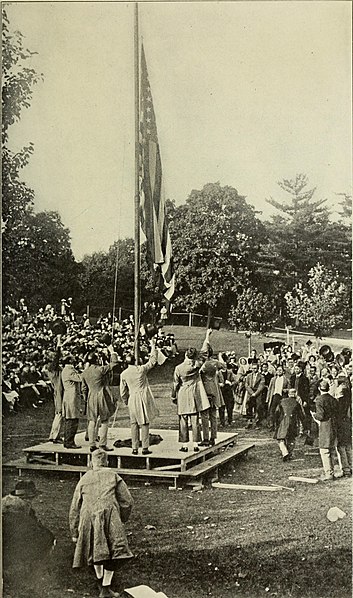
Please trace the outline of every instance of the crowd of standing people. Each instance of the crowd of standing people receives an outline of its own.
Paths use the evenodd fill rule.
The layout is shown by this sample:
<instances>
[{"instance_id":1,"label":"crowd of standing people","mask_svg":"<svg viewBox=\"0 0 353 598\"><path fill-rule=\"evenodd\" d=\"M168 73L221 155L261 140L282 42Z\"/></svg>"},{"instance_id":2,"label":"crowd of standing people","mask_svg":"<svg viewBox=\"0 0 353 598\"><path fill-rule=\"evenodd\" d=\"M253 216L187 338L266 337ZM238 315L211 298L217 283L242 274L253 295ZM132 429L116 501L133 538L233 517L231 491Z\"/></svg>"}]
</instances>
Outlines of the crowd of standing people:
<instances>
[{"instance_id":1,"label":"crowd of standing people","mask_svg":"<svg viewBox=\"0 0 353 598\"><path fill-rule=\"evenodd\" d=\"M269 431L278 442L283 461L292 459L296 437L303 435L305 444L318 446L324 470L323 480L334 480L334 463L336 456L343 476L352 476L352 415L351 410L352 370L351 351L347 348L335 356L329 346L324 346L318 351L310 340L301 348L300 355L293 352L292 348L284 343L268 343L263 353L258 355L254 348L248 358L242 357L237 360L234 352L221 353L216 360L211 347L209 330L200 353L194 348L186 350L184 362L175 368L172 398L178 404L180 450L187 452L190 426L193 434L194 452L200 447L214 444L217 434L217 409L221 428L232 424L234 414L246 418L246 429L261 428Z\"/></svg>"}]
</instances>

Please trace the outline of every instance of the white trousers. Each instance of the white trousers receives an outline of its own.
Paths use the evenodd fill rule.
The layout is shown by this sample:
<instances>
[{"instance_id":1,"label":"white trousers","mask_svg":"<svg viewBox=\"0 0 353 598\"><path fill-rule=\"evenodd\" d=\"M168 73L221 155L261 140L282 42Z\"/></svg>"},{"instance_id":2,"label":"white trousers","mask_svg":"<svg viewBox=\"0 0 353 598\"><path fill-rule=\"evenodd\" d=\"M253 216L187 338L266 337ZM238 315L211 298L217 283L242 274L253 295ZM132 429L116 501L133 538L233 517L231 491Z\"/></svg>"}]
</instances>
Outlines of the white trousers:
<instances>
[{"instance_id":1,"label":"white trousers","mask_svg":"<svg viewBox=\"0 0 353 598\"><path fill-rule=\"evenodd\" d=\"M325 478L330 479L328 478L333 478L334 474L334 460L336 453L336 447L330 447L328 448L320 448L320 454L324 471Z\"/></svg>"},{"instance_id":2,"label":"white trousers","mask_svg":"<svg viewBox=\"0 0 353 598\"><path fill-rule=\"evenodd\" d=\"M59 438L60 434L61 426L63 418L61 413L55 413L54 419L53 420L51 429L49 437L49 440L56 440Z\"/></svg>"}]
</instances>

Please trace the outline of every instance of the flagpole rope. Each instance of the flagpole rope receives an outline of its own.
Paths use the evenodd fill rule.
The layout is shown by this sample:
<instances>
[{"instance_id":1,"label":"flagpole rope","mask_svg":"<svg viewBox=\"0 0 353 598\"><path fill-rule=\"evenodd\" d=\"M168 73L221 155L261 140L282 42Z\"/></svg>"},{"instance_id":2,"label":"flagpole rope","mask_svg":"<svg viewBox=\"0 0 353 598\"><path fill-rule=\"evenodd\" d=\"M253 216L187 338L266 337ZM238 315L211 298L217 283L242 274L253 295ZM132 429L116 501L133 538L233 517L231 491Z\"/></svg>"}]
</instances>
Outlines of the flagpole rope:
<instances>
[{"instance_id":1,"label":"flagpole rope","mask_svg":"<svg viewBox=\"0 0 353 598\"><path fill-rule=\"evenodd\" d=\"M116 256L115 270L114 287L113 307L112 316L111 343L113 347L114 335L114 326L115 320L116 300L117 295L118 275L118 268L120 252L120 244L119 244L121 233L121 223L122 203L121 198L123 194L124 188L124 177L125 165L126 143L126 137L124 134L123 153L123 159L122 166L121 189L119 205L119 212L118 216L119 220L118 227L118 234ZM114 428L116 420L119 407L119 400L117 400L116 406L113 419L112 428Z\"/></svg>"}]
</instances>

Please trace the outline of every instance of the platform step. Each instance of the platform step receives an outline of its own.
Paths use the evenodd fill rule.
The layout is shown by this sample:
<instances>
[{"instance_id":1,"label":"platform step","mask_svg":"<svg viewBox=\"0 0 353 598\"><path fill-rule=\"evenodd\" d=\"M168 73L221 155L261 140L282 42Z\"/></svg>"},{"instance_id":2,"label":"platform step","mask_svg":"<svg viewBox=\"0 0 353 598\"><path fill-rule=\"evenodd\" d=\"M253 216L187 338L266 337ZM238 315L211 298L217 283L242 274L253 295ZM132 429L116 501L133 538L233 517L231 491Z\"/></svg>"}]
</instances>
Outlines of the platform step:
<instances>
[{"instance_id":1,"label":"platform step","mask_svg":"<svg viewBox=\"0 0 353 598\"><path fill-rule=\"evenodd\" d=\"M184 472L180 472L180 476L185 476L195 478L207 473L231 460L231 459L242 454L246 454L249 450L255 446L253 443L247 443L245 444L239 444L234 447L225 449L224 451L191 468Z\"/></svg>"}]
</instances>

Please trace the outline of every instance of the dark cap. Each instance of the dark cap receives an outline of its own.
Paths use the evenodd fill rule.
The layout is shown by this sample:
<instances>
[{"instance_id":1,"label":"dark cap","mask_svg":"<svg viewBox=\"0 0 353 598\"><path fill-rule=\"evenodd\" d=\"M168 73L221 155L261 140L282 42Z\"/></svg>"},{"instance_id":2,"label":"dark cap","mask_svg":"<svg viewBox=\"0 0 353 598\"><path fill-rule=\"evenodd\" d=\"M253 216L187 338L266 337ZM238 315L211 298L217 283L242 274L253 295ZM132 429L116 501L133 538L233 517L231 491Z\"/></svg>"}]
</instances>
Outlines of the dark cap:
<instances>
[{"instance_id":1,"label":"dark cap","mask_svg":"<svg viewBox=\"0 0 353 598\"><path fill-rule=\"evenodd\" d=\"M41 493L36 490L36 489L35 485L33 481L20 480L16 485L14 490L11 493L12 495L17 496L21 498L30 498L35 496Z\"/></svg>"}]
</instances>

